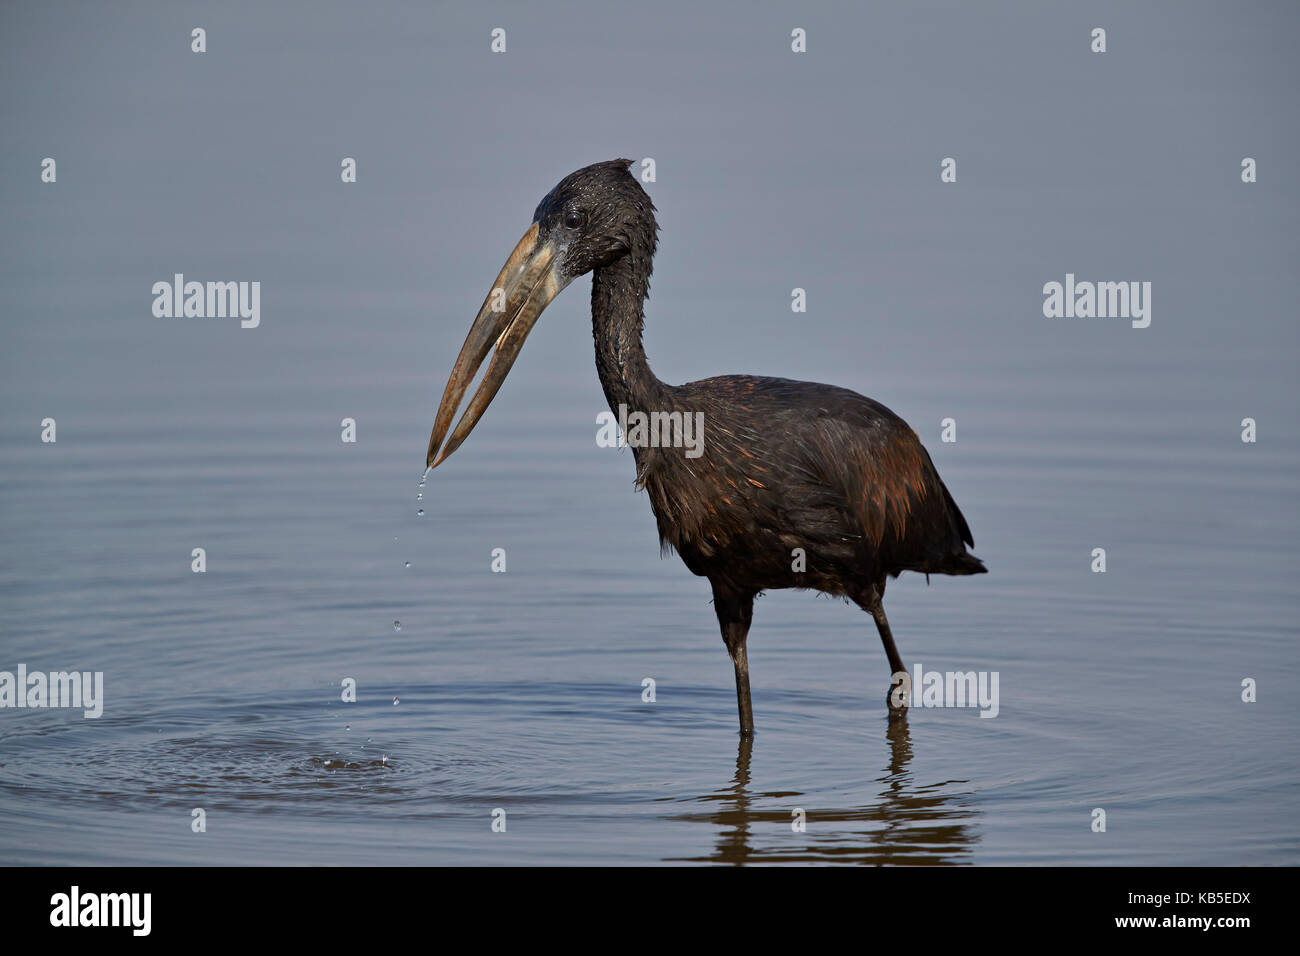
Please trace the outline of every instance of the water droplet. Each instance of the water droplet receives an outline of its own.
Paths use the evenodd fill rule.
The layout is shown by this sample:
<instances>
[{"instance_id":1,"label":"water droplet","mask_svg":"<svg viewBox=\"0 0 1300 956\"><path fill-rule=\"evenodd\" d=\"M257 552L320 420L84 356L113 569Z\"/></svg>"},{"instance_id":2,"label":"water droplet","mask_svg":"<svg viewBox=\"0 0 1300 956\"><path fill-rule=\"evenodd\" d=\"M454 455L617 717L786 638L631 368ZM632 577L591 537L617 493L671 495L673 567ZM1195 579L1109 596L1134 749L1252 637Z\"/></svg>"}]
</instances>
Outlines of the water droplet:
<instances>
[{"instance_id":1,"label":"water droplet","mask_svg":"<svg viewBox=\"0 0 1300 956\"><path fill-rule=\"evenodd\" d=\"M422 517L425 513L423 508L417 510L417 516L421 516Z\"/></svg>"},{"instance_id":2,"label":"water droplet","mask_svg":"<svg viewBox=\"0 0 1300 956\"><path fill-rule=\"evenodd\" d=\"M409 561L405 561L407 562L404 562L404 567L406 568L410 568L411 564Z\"/></svg>"},{"instance_id":3,"label":"water droplet","mask_svg":"<svg viewBox=\"0 0 1300 956\"><path fill-rule=\"evenodd\" d=\"M393 623L393 627L395 631L401 631L401 622L395 620Z\"/></svg>"},{"instance_id":4,"label":"water droplet","mask_svg":"<svg viewBox=\"0 0 1300 956\"><path fill-rule=\"evenodd\" d=\"M381 759L382 763L386 765L387 763L387 758L386 754L384 755L383 755Z\"/></svg>"},{"instance_id":5,"label":"water droplet","mask_svg":"<svg viewBox=\"0 0 1300 956\"><path fill-rule=\"evenodd\" d=\"M422 500L423 496L423 492L418 492L416 498L417 496L417 500Z\"/></svg>"},{"instance_id":6,"label":"water droplet","mask_svg":"<svg viewBox=\"0 0 1300 956\"><path fill-rule=\"evenodd\" d=\"M345 727L345 731L350 731L351 729L350 725L346 725Z\"/></svg>"},{"instance_id":7,"label":"water droplet","mask_svg":"<svg viewBox=\"0 0 1300 956\"><path fill-rule=\"evenodd\" d=\"M399 698L398 697L394 697L393 702L393 706L397 706L400 702Z\"/></svg>"}]
</instances>

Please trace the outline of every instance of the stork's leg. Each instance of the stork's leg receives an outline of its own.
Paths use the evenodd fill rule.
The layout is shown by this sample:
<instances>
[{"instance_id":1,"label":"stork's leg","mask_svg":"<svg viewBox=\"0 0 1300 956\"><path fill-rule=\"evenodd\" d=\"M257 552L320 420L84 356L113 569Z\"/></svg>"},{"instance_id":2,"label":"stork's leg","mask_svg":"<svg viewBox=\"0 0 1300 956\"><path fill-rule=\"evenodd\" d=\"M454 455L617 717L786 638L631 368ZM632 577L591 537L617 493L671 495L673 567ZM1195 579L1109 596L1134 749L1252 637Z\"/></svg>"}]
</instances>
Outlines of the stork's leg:
<instances>
[{"instance_id":1,"label":"stork's leg","mask_svg":"<svg viewBox=\"0 0 1300 956\"><path fill-rule=\"evenodd\" d=\"M904 673L906 669L895 643L883 606L883 585L872 589L857 603L871 614L876 624L891 669L891 684L886 696L886 701L891 719L905 717L907 712L906 696L900 706L896 705L894 675Z\"/></svg>"},{"instance_id":2,"label":"stork's leg","mask_svg":"<svg viewBox=\"0 0 1300 956\"><path fill-rule=\"evenodd\" d=\"M713 586L714 604L723 639L734 666L740 726L740 733L744 736L751 736L754 730L749 680L746 640L752 617L754 593L737 593L710 581Z\"/></svg>"}]
</instances>

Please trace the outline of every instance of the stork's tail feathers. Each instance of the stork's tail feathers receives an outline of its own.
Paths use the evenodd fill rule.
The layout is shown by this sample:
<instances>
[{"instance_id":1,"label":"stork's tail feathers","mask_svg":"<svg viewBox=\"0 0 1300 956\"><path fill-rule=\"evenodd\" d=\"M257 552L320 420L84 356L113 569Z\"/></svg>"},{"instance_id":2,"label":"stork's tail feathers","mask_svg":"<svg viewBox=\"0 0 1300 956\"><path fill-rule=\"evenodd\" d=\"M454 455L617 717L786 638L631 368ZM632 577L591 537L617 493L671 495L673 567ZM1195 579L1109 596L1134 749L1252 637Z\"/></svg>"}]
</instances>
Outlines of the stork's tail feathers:
<instances>
[{"instance_id":1,"label":"stork's tail feathers","mask_svg":"<svg viewBox=\"0 0 1300 956\"><path fill-rule=\"evenodd\" d=\"M988 569L977 556L964 551L950 557L942 568L936 569L937 573L942 573L952 575L970 575L987 573Z\"/></svg>"}]
</instances>

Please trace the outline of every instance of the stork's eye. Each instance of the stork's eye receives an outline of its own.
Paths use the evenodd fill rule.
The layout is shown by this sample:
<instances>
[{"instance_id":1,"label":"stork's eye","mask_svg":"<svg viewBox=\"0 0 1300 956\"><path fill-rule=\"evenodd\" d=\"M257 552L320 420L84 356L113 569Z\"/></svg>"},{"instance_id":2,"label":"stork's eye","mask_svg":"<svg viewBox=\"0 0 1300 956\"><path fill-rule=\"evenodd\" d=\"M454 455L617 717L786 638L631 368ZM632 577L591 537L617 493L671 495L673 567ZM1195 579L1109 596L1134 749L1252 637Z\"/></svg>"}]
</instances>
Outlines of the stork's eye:
<instances>
[{"instance_id":1,"label":"stork's eye","mask_svg":"<svg viewBox=\"0 0 1300 956\"><path fill-rule=\"evenodd\" d=\"M578 229L584 226L587 220L586 213L579 209L571 209L565 215L564 224L567 228L574 229Z\"/></svg>"}]
</instances>

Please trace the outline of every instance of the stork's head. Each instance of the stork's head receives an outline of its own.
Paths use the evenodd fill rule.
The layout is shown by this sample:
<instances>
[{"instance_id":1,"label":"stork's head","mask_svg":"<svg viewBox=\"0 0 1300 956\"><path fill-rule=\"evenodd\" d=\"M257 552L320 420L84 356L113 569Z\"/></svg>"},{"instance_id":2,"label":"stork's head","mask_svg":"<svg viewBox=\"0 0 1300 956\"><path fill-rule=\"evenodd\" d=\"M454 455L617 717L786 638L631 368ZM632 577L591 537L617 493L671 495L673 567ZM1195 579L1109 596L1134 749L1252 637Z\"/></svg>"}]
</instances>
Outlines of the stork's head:
<instances>
[{"instance_id":1,"label":"stork's head","mask_svg":"<svg viewBox=\"0 0 1300 956\"><path fill-rule=\"evenodd\" d=\"M538 204L531 225L507 259L473 323L447 383L431 435L426 462L429 468L441 463L464 441L499 390L526 338L545 308L573 279L630 255L653 256L657 228L650 198L629 171L631 160L620 159L586 166L565 177ZM495 342L496 348L479 387L444 447L443 440L465 393Z\"/></svg>"},{"instance_id":2,"label":"stork's head","mask_svg":"<svg viewBox=\"0 0 1300 956\"><path fill-rule=\"evenodd\" d=\"M648 229L652 245L655 228L653 202L629 170L631 160L619 159L587 166L568 175L544 197L534 212L533 221L538 227L540 242L554 242L561 273L569 281L595 269L608 265L645 243Z\"/></svg>"}]
</instances>

